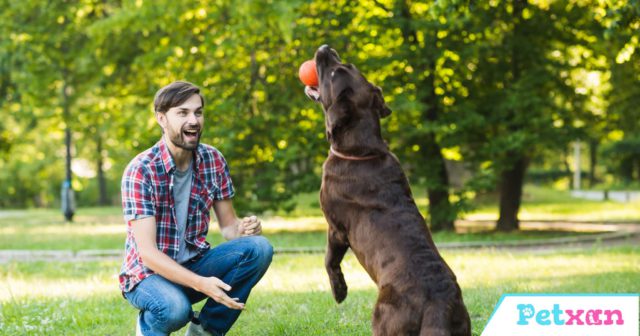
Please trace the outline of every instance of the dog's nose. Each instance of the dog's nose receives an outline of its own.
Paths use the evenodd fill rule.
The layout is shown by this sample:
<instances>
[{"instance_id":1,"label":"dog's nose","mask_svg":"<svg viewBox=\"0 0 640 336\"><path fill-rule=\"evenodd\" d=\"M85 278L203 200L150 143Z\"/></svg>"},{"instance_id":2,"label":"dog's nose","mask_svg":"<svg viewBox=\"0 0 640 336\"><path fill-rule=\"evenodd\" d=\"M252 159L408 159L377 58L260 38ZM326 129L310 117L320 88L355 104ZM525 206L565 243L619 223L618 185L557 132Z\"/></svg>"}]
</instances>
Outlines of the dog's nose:
<instances>
[{"instance_id":1,"label":"dog's nose","mask_svg":"<svg viewBox=\"0 0 640 336\"><path fill-rule=\"evenodd\" d=\"M329 51L330 49L329 45L325 44L321 46L318 49L318 51Z\"/></svg>"}]
</instances>

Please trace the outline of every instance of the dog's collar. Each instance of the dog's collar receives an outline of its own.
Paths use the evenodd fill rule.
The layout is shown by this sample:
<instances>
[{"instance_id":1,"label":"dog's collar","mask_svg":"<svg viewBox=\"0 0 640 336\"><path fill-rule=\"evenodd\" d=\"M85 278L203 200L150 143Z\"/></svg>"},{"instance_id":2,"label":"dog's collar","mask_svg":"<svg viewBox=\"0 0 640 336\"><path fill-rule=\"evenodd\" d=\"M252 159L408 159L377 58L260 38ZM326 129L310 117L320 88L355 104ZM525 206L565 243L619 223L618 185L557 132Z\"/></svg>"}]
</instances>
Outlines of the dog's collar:
<instances>
[{"instance_id":1,"label":"dog's collar","mask_svg":"<svg viewBox=\"0 0 640 336\"><path fill-rule=\"evenodd\" d=\"M334 155L339 158L347 160L356 161L361 161L373 159L378 157L379 155L359 156L351 156L343 154L337 151L331 146L330 147L330 153Z\"/></svg>"}]
</instances>

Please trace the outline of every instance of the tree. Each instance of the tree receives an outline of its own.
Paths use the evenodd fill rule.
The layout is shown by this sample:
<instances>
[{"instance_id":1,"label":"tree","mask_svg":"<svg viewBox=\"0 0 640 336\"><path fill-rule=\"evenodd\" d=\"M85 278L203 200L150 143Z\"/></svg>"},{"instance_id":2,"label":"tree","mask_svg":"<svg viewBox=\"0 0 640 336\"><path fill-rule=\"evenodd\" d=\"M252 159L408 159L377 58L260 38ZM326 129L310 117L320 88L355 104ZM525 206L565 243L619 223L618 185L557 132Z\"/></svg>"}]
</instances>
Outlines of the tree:
<instances>
[{"instance_id":1,"label":"tree","mask_svg":"<svg viewBox=\"0 0 640 336\"><path fill-rule=\"evenodd\" d=\"M637 75L640 71L640 54L638 50L640 46L640 40L637 33L640 26L640 2L636 1L621 2L607 1L596 18L606 29L602 44L607 53L606 53L610 77L609 82L611 86L607 96L607 120L611 126L608 130L610 143L605 149L605 153L609 155L610 169L621 180L626 183L640 179L640 153L637 149L640 142L637 131L640 126L640 114L637 107L640 103L640 81Z\"/></svg>"},{"instance_id":2,"label":"tree","mask_svg":"<svg viewBox=\"0 0 640 336\"><path fill-rule=\"evenodd\" d=\"M588 21L590 12L588 7L575 4L554 3L533 5L524 0L515 0L483 4L476 7L475 18L481 21L474 24L476 30L471 34L481 37L475 44L477 58L471 65L476 71L473 80L474 84L470 95L483 121L473 129L466 129L469 133L467 150L476 152L475 156L478 161L487 161L486 166L495 171L499 193L500 211L496 229L506 231L519 229L518 217L526 171L531 160L544 148L564 148L571 139L568 135L577 127L581 127L584 121L581 115L590 112L574 108L585 97L576 94L575 84L571 76L571 70L584 66L582 52L594 36Z\"/></svg>"},{"instance_id":3,"label":"tree","mask_svg":"<svg viewBox=\"0 0 640 336\"><path fill-rule=\"evenodd\" d=\"M200 86L205 97L206 120L203 141L221 149L230 165L236 189L241 194L235 200L240 211L261 211L280 208L292 208L289 201L298 191L309 190L309 179L314 181L317 156L310 145L318 142L317 137L308 138L308 130L292 127L291 118L302 124L306 122L299 112L302 106L309 105L296 78L297 65L294 59L297 53L292 28L298 2L280 3L231 1L193 3L162 1L124 7L92 28L92 32L99 41L123 40L130 44L128 49L118 52L118 45L108 45L100 51L106 57L115 58L112 63L114 84L106 84L106 92L124 91L148 102L142 112L128 123L152 125L146 132L135 131L128 137L140 134L137 148L143 149L152 145L160 136L148 107L156 90L174 80L188 80Z\"/></svg>"},{"instance_id":4,"label":"tree","mask_svg":"<svg viewBox=\"0 0 640 336\"><path fill-rule=\"evenodd\" d=\"M99 1L86 0L76 3L54 2L43 4L36 1L15 2L11 1L2 1L2 23L0 29L9 39L4 42L0 51L4 69L2 73L5 80L2 87L21 108L22 115L15 119L27 121L31 128L37 128L42 119L53 118L61 121L65 129L66 159L66 171L65 186L71 187L71 161L72 115L77 99L92 86L94 75L92 67L94 61L88 48L89 44L84 29L89 23L98 19L103 15L104 3ZM73 216L72 208L66 208L65 217L70 220Z\"/></svg>"},{"instance_id":5,"label":"tree","mask_svg":"<svg viewBox=\"0 0 640 336\"><path fill-rule=\"evenodd\" d=\"M447 125L455 124L453 101L464 90L452 70L459 58L457 48L460 29L466 10L463 6L432 5L422 2L397 1L393 2L370 1L354 3L336 1L314 4L314 8L323 9L329 12L309 11L322 18L317 26L312 26L309 30L329 41L345 60L356 65L371 82L382 87L388 104L396 111L383 121L389 127L384 127L392 139L390 146L401 158L414 182L423 177L426 181L429 206L428 218L432 230L452 230L457 208L451 204L451 190L443 152L443 143L452 147L457 146Z\"/></svg>"},{"instance_id":6,"label":"tree","mask_svg":"<svg viewBox=\"0 0 640 336\"><path fill-rule=\"evenodd\" d=\"M353 2L344 0L277 2L251 1L93 1L42 3L1 0L0 31L6 38L0 40L0 103L3 113L0 131L0 175L0 205L51 205L60 193L54 185L63 181L65 127L69 126L75 165L84 159L96 174L72 179L83 205L117 199L121 172L134 155L153 145L161 137L151 106L155 91L174 80L189 80L200 86L206 99L204 141L221 149L229 162L239 195L236 199L240 212L292 208L297 192L319 189L321 164L327 152L321 108L307 100L297 79L297 67L325 42L335 48L346 62L354 63L371 82L383 88L386 101L395 112L381 122L392 151L399 156L411 181L426 185L429 202L428 220L433 230L451 230L468 194L496 184L501 192L500 229L516 229L523 185L530 162L543 166L555 162L575 139L593 143L592 148L627 150L637 129L637 54L638 1L585 4L579 1L539 2L500 0L492 2L379 0ZM453 189L446 166L451 160L464 165L475 177L460 189Z\"/></svg>"}]
</instances>

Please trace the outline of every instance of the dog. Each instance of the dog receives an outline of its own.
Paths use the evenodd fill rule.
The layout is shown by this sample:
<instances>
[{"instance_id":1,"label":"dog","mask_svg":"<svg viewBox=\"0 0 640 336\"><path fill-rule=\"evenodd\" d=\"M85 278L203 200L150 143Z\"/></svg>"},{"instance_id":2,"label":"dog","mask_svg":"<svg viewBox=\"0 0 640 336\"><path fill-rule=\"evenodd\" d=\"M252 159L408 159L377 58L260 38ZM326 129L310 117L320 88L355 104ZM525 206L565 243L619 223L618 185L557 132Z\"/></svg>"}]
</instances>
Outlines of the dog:
<instances>
[{"instance_id":1,"label":"dog","mask_svg":"<svg viewBox=\"0 0 640 336\"><path fill-rule=\"evenodd\" d=\"M321 207L329 226L325 264L335 300L340 303L347 297L347 287L340 264L349 247L378 287L378 295L372 318L373 335L387 336L410 335L432 336L459 335L471 335L470 319L454 274L438 252L427 226L413 199L407 179L397 158L388 148L381 134L380 120L391 113L385 102L380 88L372 84L351 64L344 64L335 50L324 44L314 53L319 81L318 87L305 87L308 97L322 104L325 116L326 137L330 145L328 157L324 163L320 196Z\"/></svg>"}]
</instances>

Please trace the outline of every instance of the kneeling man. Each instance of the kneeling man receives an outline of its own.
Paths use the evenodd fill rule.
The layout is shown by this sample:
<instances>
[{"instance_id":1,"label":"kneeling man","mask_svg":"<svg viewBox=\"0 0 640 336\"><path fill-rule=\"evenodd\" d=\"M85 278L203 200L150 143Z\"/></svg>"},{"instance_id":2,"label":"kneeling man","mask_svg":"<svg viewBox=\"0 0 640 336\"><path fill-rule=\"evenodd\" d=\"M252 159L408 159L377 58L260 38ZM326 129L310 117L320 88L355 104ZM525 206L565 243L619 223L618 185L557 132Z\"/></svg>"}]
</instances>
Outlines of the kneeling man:
<instances>
[{"instance_id":1,"label":"kneeling man","mask_svg":"<svg viewBox=\"0 0 640 336\"><path fill-rule=\"evenodd\" d=\"M261 234L261 222L254 216L238 219L232 204L234 190L225 159L216 148L200 143L204 120L204 99L198 87L186 82L174 82L160 89L155 96L154 107L156 119L162 130L162 138L152 147L136 156L127 166L122 179L122 201L127 230L125 257L119 277L120 286L125 298L140 311L137 324L137 335L167 335L191 322L187 335L224 335L237 319L252 289L267 270L272 258L273 248ZM211 207L215 212L223 235L227 242L212 248L206 240ZM200 313L192 312L192 304L207 299Z\"/></svg>"}]
</instances>

